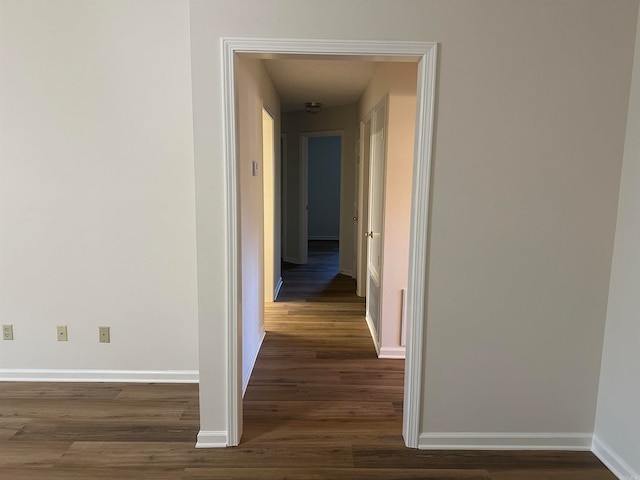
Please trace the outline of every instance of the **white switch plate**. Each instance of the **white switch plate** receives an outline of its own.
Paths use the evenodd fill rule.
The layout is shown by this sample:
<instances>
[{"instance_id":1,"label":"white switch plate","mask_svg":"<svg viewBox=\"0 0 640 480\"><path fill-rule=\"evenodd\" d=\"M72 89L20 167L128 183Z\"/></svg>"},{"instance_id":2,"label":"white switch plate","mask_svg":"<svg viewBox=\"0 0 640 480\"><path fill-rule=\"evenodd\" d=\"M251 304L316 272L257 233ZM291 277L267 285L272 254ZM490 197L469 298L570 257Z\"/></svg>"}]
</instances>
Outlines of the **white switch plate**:
<instances>
[{"instance_id":1,"label":"white switch plate","mask_svg":"<svg viewBox=\"0 0 640 480\"><path fill-rule=\"evenodd\" d=\"M13 326L9 324L8 325L4 325L2 326L3 336L3 340L13 340Z\"/></svg>"},{"instance_id":2,"label":"white switch plate","mask_svg":"<svg viewBox=\"0 0 640 480\"><path fill-rule=\"evenodd\" d=\"M66 324L61 326L57 326L57 341L68 341L67 328Z\"/></svg>"},{"instance_id":3,"label":"white switch plate","mask_svg":"<svg viewBox=\"0 0 640 480\"><path fill-rule=\"evenodd\" d=\"M110 327L106 326L102 326L100 327L99 328L99 342L102 343L110 343Z\"/></svg>"}]
</instances>

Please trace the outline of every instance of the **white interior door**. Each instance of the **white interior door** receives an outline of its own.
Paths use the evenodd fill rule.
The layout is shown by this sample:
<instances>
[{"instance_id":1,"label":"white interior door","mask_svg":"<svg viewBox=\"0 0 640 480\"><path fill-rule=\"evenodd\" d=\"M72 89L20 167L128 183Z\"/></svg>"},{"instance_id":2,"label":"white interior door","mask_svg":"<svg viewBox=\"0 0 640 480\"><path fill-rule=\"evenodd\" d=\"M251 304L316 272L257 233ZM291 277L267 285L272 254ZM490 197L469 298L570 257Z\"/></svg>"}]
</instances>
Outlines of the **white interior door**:
<instances>
[{"instance_id":1,"label":"white interior door","mask_svg":"<svg viewBox=\"0 0 640 480\"><path fill-rule=\"evenodd\" d=\"M380 307L382 275L382 246L383 240L382 233L383 229L384 187L386 158L385 150L386 103L382 103L375 108L372 115L371 136L371 150L369 174L369 197L368 230L365 234L368 242L366 312L368 322L373 334L377 349L379 350L381 323Z\"/></svg>"},{"instance_id":2,"label":"white interior door","mask_svg":"<svg viewBox=\"0 0 640 480\"><path fill-rule=\"evenodd\" d=\"M276 233L274 229L275 223L275 202L276 194L275 190L274 125L274 120L267 110L263 108L262 113L263 145L263 160L262 164L263 176L263 245L264 249L263 262L264 302L273 302L275 298L275 287L276 263L279 259L275 259L276 245Z\"/></svg>"},{"instance_id":3,"label":"white interior door","mask_svg":"<svg viewBox=\"0 0 640 480\"><path fill-rule=\"evenodd\" d=\"M367 281L368 239L364 234L369 231L368 214L369 216L369 172L371 145L371 120L370 118L360 124L360 158L358 180L358 211L357 232L357 295L361 297L366 297Z\"/></svg>"}]
</instances>

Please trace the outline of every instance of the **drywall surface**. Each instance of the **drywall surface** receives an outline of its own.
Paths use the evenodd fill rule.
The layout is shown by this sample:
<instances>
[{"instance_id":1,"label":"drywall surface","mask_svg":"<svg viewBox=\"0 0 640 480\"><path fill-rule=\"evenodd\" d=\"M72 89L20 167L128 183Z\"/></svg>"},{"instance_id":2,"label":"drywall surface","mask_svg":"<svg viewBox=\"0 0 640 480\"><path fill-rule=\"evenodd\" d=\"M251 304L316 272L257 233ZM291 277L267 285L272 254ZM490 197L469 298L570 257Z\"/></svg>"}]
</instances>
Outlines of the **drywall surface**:
<instances>
[{"instance_id":1,"label":"drywall surface","mask_svg":"<svg viewBox=\"0 0 640 480\"><path fill-rule=\"evenodd\" d=\"M299 262L299 234L300 224L299 220L300 174L300 134L304 133L341 130L343 133L341 154L340 199L340 244L339 267L341 273L354 275L354 239L355 231L353 219L355 195L355 152L357 121L357 105L327 108L316 114L309 114L303 111L282 113L282 132L286 133L287 145L287 163L286 167L287 197L286 205L287 221L285 230L287 250L285 260Z\"/></svg>"},{"instance_id":2,"label":"drywall surface","mask_svg":"<svg viewBox=\"0 0 640 480\"><path fill-rule=\"evenodd\" d=\"M640 376L637 370L640 365L640 253L639 249L640 243L640 37L637 37L627 126L611 277L595 429L595 447L607 447L632 469L622 473L631 478L640 478L640 411L638 407L640 396Z\"/></svg>"},{"instance_id":3,"label":"drywall surface","mask_svg":"<svg viewBox=\"0 0 640 480\"><path fill-rule=\"evenodd\" d=\"M27 378L32 369L66 369L78 377L92 377L85 370L107 370L135 376L135 371L171 371L177 376L198 370L195 209L188 3L181 1L51 1L2 1L0 30L0 323L14 324L14 340L0 343L0 376L19 368ZM98 326L111 326L110 344L98 344ZM68 342L56 342L56 325L67 325Z\"/></svg>"},{"instance_id":4,"label":"drywall surface","mask_svg":"<svg viewBox=\"0 0 640 480\"><path fill-rule=\"evenodd\" d=\"M386 98L387 105L386 152L387 157L385 175L383 251L382 269L381 320L380 344L382 356L404 356L404 351L401 347L402 290L407 288L408 274L412 181L416 103L417 63L381 63L377 69L373 77L363 93L359 105L359 119L364 120L374 107Z\"/></svg>"},{"instance_id":5,"label":"drywall surface","mask_svg":"<svg viewBox=\"0 0 640 480\"><path fill-rule=\"evenodd\" d=\"M274 120L275 138L279 138L280 109L278 96L260 60L237 56L235 63L236 73L238 168L240 200L240 239L241 250L239 275L241 303L240 316L242 323L242 365L243 385L247 385L264 333L264 252L263 167L263 136L262 123L263 107L269 111ZM252 164L255 160L259 165L257 175L253 175ZM274 178L279 178L279 162L275 161L277 173ZM277 275L280 276L280 261L274 263L277 268ZM279 236L272 244L280 246ZM280 159L278 144L275 159ZM279 222L273 231L280 232ZM275 211L279 211L279 202L274 202L278 207Z\"/></svg>"},{"instance_id":6,"label":"drywall surface","mask_svg":"<svg viewBox=\"0 0 640 480\"><path fill-rule=\"evenodd\" d=\"M339 240L340 206L340 180L341 138L337 136L323 137L308 137L308 236L310 240Z\"/></svg>"},{"instance_id":7,"label":"drywall surface","mask_svg":"<svg viewBox=\"0 0 640 480\"><path fill-rule=\"evenodd\" d=\"M439 41L439 54L428 284L422 432L453 432L549 432L567 441L593 431L597 392L638 6L638 0L561 2L402 0L396 2L251 0L238 2L191 0L191 34L198 232L198 267L201 344L211 342L211 348L201 355L201 391L206 398L201 419L203 430L224 430L226 303L223 142L220 37L251 37ZM353 185L353 179L343 175L343 185ZM289 145L289 156L297 150Z\"/></svg>"}]
</instances>

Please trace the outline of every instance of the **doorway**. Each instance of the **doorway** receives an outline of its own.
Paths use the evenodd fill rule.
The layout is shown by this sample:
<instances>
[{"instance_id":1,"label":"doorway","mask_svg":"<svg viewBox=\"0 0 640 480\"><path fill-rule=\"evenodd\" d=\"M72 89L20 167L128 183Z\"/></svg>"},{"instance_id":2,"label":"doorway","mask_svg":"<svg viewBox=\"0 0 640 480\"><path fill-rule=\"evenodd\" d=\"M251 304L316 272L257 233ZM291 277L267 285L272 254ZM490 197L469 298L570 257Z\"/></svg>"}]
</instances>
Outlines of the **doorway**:
<instances>
[{"instance_id":1,"label":"doorway","mask_svg":"<svg viewBox=\"0 0 640 480\"><path fill-rule=\"evenodd\" d=\"M339 253L340 223L341 206L342 201L340 193L343 131L320 131L300 133L300 210L300 231L301 263L306 264L308 260L309 242L335 242ZM339 255L336 259L336 271L339 264Z\"/></svg>"},{"instance_id":2,"label":"doorway","mask_svg":"<svg viewBox=\"0 0 640 480\"><path fill-rule=\"evenodd\" d=\"M236 153L234 74L234 57L235 53L250 52L259 55L280 55L303 54L329 57L333 55L349 56L355 59L375 59L385 61L413 61L418 63L417 106L410 244L410 265L408 289L408 303L407 358L405 371L403 433L406 445L414 448L418 446L422 378L425 311L425 290L427 275L427 245L433 116L435 92L436 44L413 42L372 42L305 40L223 39L223 53L224 127L226 140L224 144L227 185L226 228L228 245L237 245L238 237L237 202L235 172L237 168ZM238 445L241 433L241 405L239 360L238 295L238 252L233 247L229 252L227 266L227 333L227 420L226 445ZM198 437L198 447L216 446L207 444L208 432L201 432ZM207 388L206 377L201 376L201 387Z\"/></svg>"}]
</instances>

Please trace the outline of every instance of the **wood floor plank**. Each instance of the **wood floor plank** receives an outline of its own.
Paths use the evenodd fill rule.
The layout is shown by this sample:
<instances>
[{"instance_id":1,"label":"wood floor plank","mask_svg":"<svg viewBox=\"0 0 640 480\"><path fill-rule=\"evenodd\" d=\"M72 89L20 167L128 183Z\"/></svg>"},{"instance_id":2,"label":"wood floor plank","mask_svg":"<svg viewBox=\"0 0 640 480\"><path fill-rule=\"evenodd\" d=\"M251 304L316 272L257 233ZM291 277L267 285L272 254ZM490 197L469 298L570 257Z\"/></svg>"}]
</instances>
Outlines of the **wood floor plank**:
<instances>
[{"instance_id":1,"label":"wood floor plank","mask_svg":"<svg viewBox=\"0 0 640 480\"><path fill-rule=\"evenodd\" d=\"M9 467L21 467L25 466L32 467L46 467L51 466L66 453L72 444L71 442L67 442L45 441L33 443L27 443L8 441L2 441L0 444L0 472Z\"/></svg>"},{"instance_id":2,"label":"wood floor plank","mask_svg":"<svg viewBox=\"0 0 640 480\"><path fill-rule=\"evenodd\" d=\"M0 414L0 440L7 440L12 437L17 433L28 423L33 419L24 417L16 416L4 416Z\"/></svg>"},{"instance_id":3,"label":"wood floor plank","mask_svg":"<svg viewBox=\"0 0 640 480\"><path fill-rule=\"evenodd\" d=\"M139 480L142 478L147 478L155 480L182 480L185 469L171 470L161 469L145 467L144 470L138 469L126 469L114 467L86 468L88 467L73 468L57 467L53 466L48 468L20 467L7 467L0 470L0 480Z\"/></svg>"},{"instance_id":4,"label":"wood floor plank","mask_svg":"<svg viewBox=\"0 0 640 480\"><path fill-rule=\"evenodd\" d=\"M361 419L367 421L374 419L383 419L398 420L392 402L370 402L362 401L358 402L330 401L313 402L307 401L283 401L279 402L259 401L244 401L245 411L245 422L255 419L260 421L267 417L271 420L321 420L325 421L340 420L352 420Z\"/></svg>"},{"instance_id":5,"label":"wood floor plank","mask_svg":"<svg viewBox=\"0 0 640 480\"><path fill-rule=\"evenodd\" d=\"M178 426L177 419L173 422L153 421L137 421L132 425L132 420L116 421L112 419L98 420L76 420L63 419L59 420L42 420L29 423L11 438L12 443L26 442L57 441L82 442L120 442L125 436L129 442L162 442L179 441L195 443L198 429L196 425L191 425L184 423Z\"/></svg>"},{"instance_id":6,"label":"wood floor plank","mask_svg":"<svg viewBox=\"0 0 640 480\"><path fill-rule=\"evenodd\" d=\"M581 468L577 469L571 468L564 468L551 470L538 468L533 471L530 469L521 469L495 472L491 472L491 480L588 480L617 480L617 477L611 472L604 472L602 468Z\"/></svg>"},{"instance_id":7,"label":"wood floor plank","mask_svg":"<svg viewBox=\"0 0 640 480\"><path fill-rule=\"evenodd\" d=\"M44 417L41 412L46 408L46 418L56 419L56 420L68 418L72 420L81 418L90 419L107 419L115 421L147 420L177 418L181 416L188 402L156 401L139 400L135 401L124 400L116 402L112 400L56 399L49 400L41 399L3 399L0 403L0 417L10 417L14 416L29 417Z\"/></svg>"},{"instance_id":8,"label":"wood floor plank","mask_svg":"<svg viewBox=\"0 0 640 480\"><path fill-rule=\"evenodd\" d=\"M118 394L117 399L122 400L128 399L137 401L162 400L163 403L168 401L177 402L191 403L198 392L199 388L197 384L131 384L124 384L120 393Z\"/></svg>"},{"instance_id":9,"label":"wood floor plank","mask_svg":"<svg viewBox=\"0 0 640 480\"><path fill-rule=\"evenodd\" d=\"M265 467L285 467L293 461L297 464L320 468L333 467L353 467L351 449L348 445L327 447L282 445L276 446L256 445L222 449L194 449L193 444L169 442L138 442L133 449L130 442L76 442L68 450L57 464L71 467L118 466L124 468L142 468L146 466L157 468L186 468L190 466L206 466L219 468L250 467L258 468Z\"/></svg>"},{"instance_id":10,"label":"wood floor plank","mask_svg":"<svg viewBox=\"0 0 640 480\"><path fill-rule=\"evenodd\" d=\"M321 480L421 480L491 480L486 471L478 470L428 470L414 469L408 470L386 469L363 469L359 470L340 468L325 469L305 468L262 468L258 469L250 468L227 469L213 468L188 468L181 480Z\"/></svg>"},{"instance_id":11,"label":"wood floor plank","mask_svg":"<svg viewBox=\"0 0 640 480\"><path fill-rule=\"evenodd\" d=\"M87 383L71 382L63 382L64 388L60 388L61 385L57 383L29 382L0 382L0 402L6 399L62 399L95 398L113 399L117 397L122 390L123 383L98 383L91 385L91 388L87 388Z\"/></svg>"},{"instance_id":12,"label":"wood floor plank","mask_svg":"<svg viewBox=\"0 0 640 480\"><path fill-rule=\"evenodd\" d=\"M420 451L382 448L375 446L353 446L354 463L357 467L372 468L383 467L391 463L397 463L416 468L459 468L465 466L476 466L481 463L486 469L494 471L534 468L547 470L564 468L568 469L583 468L589 468L600 469L602 466L598 459L590 452L534 451L432 451L424 450Z\"/></svg>"}]
</instances>

